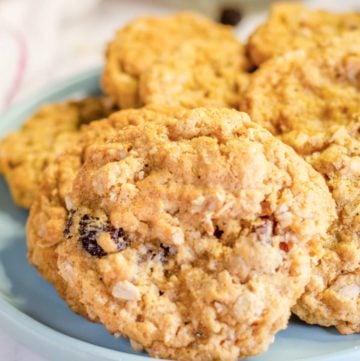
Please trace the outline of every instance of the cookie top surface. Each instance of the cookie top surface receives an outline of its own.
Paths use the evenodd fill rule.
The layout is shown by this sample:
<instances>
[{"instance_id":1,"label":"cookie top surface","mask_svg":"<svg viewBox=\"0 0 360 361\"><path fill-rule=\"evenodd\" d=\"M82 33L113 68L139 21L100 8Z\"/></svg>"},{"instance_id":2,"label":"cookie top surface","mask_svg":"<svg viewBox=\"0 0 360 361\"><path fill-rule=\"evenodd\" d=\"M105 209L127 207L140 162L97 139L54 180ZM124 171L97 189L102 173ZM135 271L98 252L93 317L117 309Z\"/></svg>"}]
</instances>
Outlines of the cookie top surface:
<instances>
[{"instance_id":1,"label":"cookie top surface","mask_svg":"<svg viewBox=\"0 0 360 361\"><path fill-rule=\"evenodd\" d=\"M244 47L234 38L229 37L222 39L200 39L187 41L172 52L159 58L148 70L143 73L140 79L140 96L144 104L159 104L192 108L202 106L217 106L239 108L240 98L248 80L249 74L245 72L249 67L249 63L245 56Z\"/></svg>"},{"instance_id":2,"label":"cookie top surface","mask_svg":"<svg viewBox=\"0 0 360 361\"><path fill-rule=\"evenodd\" d=\"M307 51L302 50L294 51L268 61L264 64L253 74L243 101L242 108L249 113L252 118L296 149L301 154L310 154L316 150L322 149L326 141L338 126L356 122L360 113L360 31L355 31L334 39L330 45Z\"/></svg>"},{"instance_id":3,"label":"cookie top surface","mask_svg":"<svg viewBox=\"0 0 360 361\"><path fill-rule=\"evenodd\" d=\"M135 345L142 345L153 356L192 360L227 359L232 360L261 352L272 342L275 333L286 326L290 308L302 291L308 279L310 269L308 252L310 243L323 235L334 216L333 202L322 178L292 150L250 120L246 114L226 109L199 109L191 110L166 108L160 111L148 109L123 111L113 115L106 121L89 124L89 132L99 126L116 132L104 142L87 147L83 155L84 162L73 183L72 191L65 199L70 214L64 240L57 248L59 270L68 284L80 292L81 302L112 332L128 336Z\"/></svg>"},{"instance_id":4,"label":"cookie top surface","mask_svg":"<svg viewBox=\"0 0 360 361\"><path fill-rule=\"evenodd\" d=\"M268 20L264 24L260 25L257 29L250 37L247 47L251 59L257 66L271 58L296 49L304 49L317 46L322 43L330 41L335 37L356 30L360 30L360 13L332 13L320 10L314 10L297 3L284 3L273 4Z\"/></svg>"},{"instance_id":5,"label":"cookie top surface","mask_svg":"<svg viewBox=\"0 0 360 361\"><path fill-rule=\"evenodd\" d=\"M39 187L44 169L61 153L77 141L79 130L82 125L94 120L102 118L108 115L112 109L103 98L87 98L79 101L71 101L63 103L49 104L43 106L25 122L21 129L10 134L0 142L0 170L4 175L9 185L14 199L17 204L26 208L29 208Z\"/></svg>"},{"instance_id":6,"label":"cookie top surface","mask_svg":"<svg viewBox=\"0 0 360 361\"><path fill-rule=\"evenodd\" d=\"M222 40L226 41L235 39L230 27L215 23L208 19L199 15L186 12L160 18L152 17L142 17L137 19L118 31L114 38L108 45L102 82L104 91L110 96L119 104L120 108L129 108L143 105L139 95L139 80L142 73L149 69L158 58L171 54L180 46L186 42L193 39L202 39L210 42Z\"/></svg>"}]
</instances>

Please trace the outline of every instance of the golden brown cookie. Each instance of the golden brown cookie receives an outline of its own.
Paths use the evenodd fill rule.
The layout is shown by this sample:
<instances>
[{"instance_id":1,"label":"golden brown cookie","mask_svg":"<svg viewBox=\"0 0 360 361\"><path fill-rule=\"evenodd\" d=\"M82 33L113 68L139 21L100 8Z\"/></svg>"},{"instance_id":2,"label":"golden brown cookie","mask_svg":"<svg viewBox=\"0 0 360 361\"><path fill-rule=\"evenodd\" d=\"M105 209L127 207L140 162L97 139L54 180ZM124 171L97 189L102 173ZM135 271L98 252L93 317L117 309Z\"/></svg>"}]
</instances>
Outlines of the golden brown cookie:
<instances>
[{"instance_id":1,"label":"golden brown cookie","mask_svg":"<svg viewBox=\"0 0 360 361\"><path fill-rule=\"evenodd\" d=\"M233 36L221 39L191 40L184 43L171 53L163 56L159 59L146 71L140 76L140 98L144 104L158 104L191 108L202 106L217 106L238 108L243 90L247 84L249 75L246 71L249 67L249 63L244 54L244 47Z\"/></svg>"},{"instance_id":2,"label":"golden brown cookie","mask_svg":"<svg viewBox=\"0 0 360 361\"><path fill-rule=\"evenodd\" d=\"M61 208L69 216L60 222L52 222L61 212L52 215L49 210L47 224L57 224L64 237L55 248L59 272L70 291L75 293L91 318L97 318L113 333L129 337L135 349L142 346L153 356L189 360L234 360L264 351L272 341L275 333L286 326L291 307L299 296L308 280L310 269L309 252L326 231L335 214L334 205L323 179L291 149L252 122L246 114L227 109L158 109L127 110L114 114L107 120L90 124L82 133L107 134L106 141L87 146L82 154L83 163ZM37 222L29 224L28 232L38 232ZM33 219L42 217L42 211L36 210Z\"/></svg>"},{"instance_id":3,"label":"golden brown cookie","mask_svg":"<svg viewBox=\"0 0 360 361\"><path fill-rule=\"evenodd\" d=\"M79 299L76 289L69 288L60 275L57 265L57 258L56 249L59 243L63 241L66 228L72 226L68 221L68 212L66 208L67 201L66 194L71 191L73 181L82 164L87 145L99 142L105 142L115 132L109 123L108 128L105 125L97 126L97 122L95 121L88 125L85 125L77 131L76 138L76 142L72 142L63 153L51 161L47 167L43 172L41 181L39 185L30 209L30 213L27 225L27 240L28 256L29 262L35 266L43 277L54 285L61 297L65 299L71 308L76 312L92 320L96 320L95 316L89 313Z\"/></svg>"},{"instance_id":4,"label":"golden brown cookie","mask_svg":"<svg viewBox=\"0 0 360 361\"><path fill-rule=\"evenodd\" d=\"M255 32L250 36L247 46L248 52L251 59L257 66L271 58L296 49L306 49L312 47L316 48L319 45L345 33L360 30L360 13L333 13L321 10L316 10L310 9L299 3L282 2L272 5L268 20L257 28Z\"/></svg>"},{"instance_id":5,"label":"golden brown cookie","mask_svg":"<svg viewBox=\"0 0 360 361\"><path fill-rule=\"evenodd\" d=\"M336 202L339 220L333 224L329 232L324 254L314 270L310 281L304 293L293 310L299 317L310 323L315 323L326 326L335 326L342 333L346 334L360 332L360 190L360 139L359 135L360 125L360 119L349 127L340 126L327 141L323 150L314 153L307 157L308 162L324 176Z\"/></svg>"},{"instance_id":6,"label":"golden brown cookie","mask_svg":"<svg viewBox=\"0 0 360 361\"><path fill-rule=\"evenodd\" d=\"M62 103L44 105L24 123L21 129L8 135L0 143L0 168L9 185L14 201L22 207L29 208L42 181L44 169L65 150L77 142L79 130L83 124L105 117L113 110L109 102L104 98L86 98L82 100Z\"/></svg>"},{"instance_id":7,"label":"golden brown cookie","mask_svg":"<svg viewBox=\"0 0 360 361\"><path fill-rule=\"evenodd\" d=\"M173 64L174 54L177 50L188 42L194 40L202 41L208 44L207 49L199 50L200 54L194 54L194 50L186 46L180 52L182 57L191 52L191 59L184 59L176 65L182 71L187 67L203 58L205 62L207 58L211 63L208 68L202 67L203 72L210 71L210 79L215 80L215 74L221 63L228 69L219 70L218 77L226 73L229 68L229 63L234 68L243 69L244 57L243 48L234 37L230 27L215 23L199 15L188 13L181 13L161 18L149 17L138 18L127 26L119 30L115 37L108 45L102 82L104 91L122 108L138 107L144 104L154 91L162 91L162 83L158 86L154 83L164 81L164 75L158 75L162 78L157 80L157 69L152 75L148 75L150 84L143 86L142 94L144 98L139 95L139 84L142 74L148 70L159 60L158 70L160 66L162 73L162 58L169 57L170 68ZM188 90L191 80L191 69L187 69L186 82L181 85ZM222 59L222 50L227 54L235 57L235 59ZM206 91L205 79L201 79L200 92ZM220 101L224 98L223 94L218 94ZM221 42L225 43L225 48L221 49ZM179 79L181 83L181 74L178 74ZM209 54L212 50L217 54ZM213 45L216 49L211 50Z\"/></svg>"},{"instance_id":8,"label":"golden brown cookie","mask_svg":"<svg viewBox=\"0 0 360 361\"><path fill-rule=\"evenodd\" d=\"M57 257L55 250L58 243L62 241L64 235L63 234L66 224L67 214L64 201L66 192L71 190L72 181L81 164L80 149L70 152L66 156L61 155L49 165L43 173L43 180L37 195L32 203L30 210L30 215L27 224L27 238L28 256L29 262L36 266L40 274L48 281L54 284L59 294L66 300L68 304L75 312L79 313L85 317L88 317L86 310L80 302L75 291L68 288L66 284L58 273L57 262Z\"/></svg>"},{"instance_id":9,"label":"golden brown cookie","mask_svg":"<svg viewBox=\"0 0 360 361\"><path fill-rule=\"evenodd\" d=\"M264 63L253 76L246 95L244 105L252 117L294 148L317 170L323 175L336 202L338 218L329 231L325 243L325 249L319 263L315 265L311 280L304 294L294 308L294 312L306 322L335 327L342 333L360 332L360 258L359 220L360 143L360 31L354 31L333 40L331 45L319 46L317 50L302 50L288 53Z\"/></svg>"},{"instance_id":10,"label":"golden brown cookie","mask_svg":"<svg viewBox=\"0 0 360 361\"><path fill-rule=\"evenodd\" d=\"M319 46L316 50L298 50L270 60L261 66L252 76L247 90L242 102L242 108L249 113L252 118L293 147L301 154L310 154L316 150L321 150L326 139L336 130L339 125L346 125L358 118L360 111L360 31L355 31L334 39L330 45Z\"/></svg>"}]
</instances>

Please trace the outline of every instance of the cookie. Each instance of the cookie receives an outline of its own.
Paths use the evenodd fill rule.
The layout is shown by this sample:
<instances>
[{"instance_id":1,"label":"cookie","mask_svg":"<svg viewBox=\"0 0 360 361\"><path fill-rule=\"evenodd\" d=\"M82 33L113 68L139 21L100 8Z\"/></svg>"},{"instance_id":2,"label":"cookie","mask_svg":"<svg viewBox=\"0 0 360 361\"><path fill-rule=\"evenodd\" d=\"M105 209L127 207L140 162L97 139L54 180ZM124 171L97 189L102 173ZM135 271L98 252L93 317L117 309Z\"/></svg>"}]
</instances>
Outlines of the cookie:
<instances>
[{"instance_id":1,"label":"cookie","mask_svg":"<svg viewBox=\"0 0 360 361\"><path fill-rule=\"evenodd\" d=\"M128 337L135 348L144 347L152 356L184 360L233 360L263 352L272 341L276 332L286 327L291 307L302 292L310 274L310 253L325 233L335 214L333 201L321 176L292 150L250 120L245 113L219 108L190 110L170 108L123 111L112 115L109 120L93 123L87 129L100 127L106 131L109 127L116 132L104 142L88 146L83 154L83 164L73 182L72 190L66 197L67 217L64 239L56 248L58 270L68 287L76 291L87 312L100 320L111 333Z\"/></svg>"},{"instance_id":2,"label":"cookie","mask_svg":"<svg viewBox=\"0 0 360 361\"><path fill-rule=\"evenodd\" d=\"M171 53L163 56L141 75L139 87L141 100L145 104L157 104L171 106L183 106L189 108L204 106L214 106L238 108L243 90L246 86L249 75L246 71L250 67L244 53L244 47L234 38L230 37L222 39L213 39L187 41Z\"/></svg>"},{"instance_id":3,"label":"cookie","mask_svg":"<svg viewBox=\"0 0 360 361\"><path fill-rule=\"evenodd\" d=\"M109 114L113 109L109 102L102 98L86 98L82 100L62 103L44 105L39 109L25 123L21 129L10 134L0 142L0 168L10 188L14 202L25 208L29 208L43 178L43 171L56 157L73 144L77 142L78 134L80 127L84 124L96 119L102 118Z\"/></svg>"},{"instance_id":4,"label":"cookie","mask_svg":"<svg viewBox=\"0 0 360 361\"><path fill-rule=\"evenodd\" d=\"M323 42L332 41L333 38L355 30L360 30L360 13L342 13L338 14L320 10L316 10L310 9L299 3L277 3L272 6L268 20L264 24L260 25L250 37L247 46L248 53L252 61L257 65L259 65L271 58L296 49L306 49L311 47L315 48Z\"/></svg>"},{"instance_id":5,"label":"cookie","mask_svg":"<svg viewBox=\"0 0 360 361\"><path fill-rule=\"evenodd\" d=\"M270 60L261 66L252 76L241 105L244 110L256 121L296 149L298 153L305 155L323 148L325 140L329 138L339 125L346 125L357 119L360 113L360 74L360 31L355 31L334 39L330 45L319 46L316 50L298 50Z\"/></svg>"},{"instance_id":6,"label":"cookie","mask_svg":"<svg viewBox=\"0 0 360 361\"><path fill-rule=\"evenodd\" d=\"M358 189L360 170L360 106L360 33L355 31L333 40L331 45L314 50L292 52L267 62L254 74L245 97L245 107L254 119L265 126L285 142L293 147L318 171L323 175L336 203L338 219L331 227L324 243L325 249L320 261L314 268L311 280L304 294L294 308L294 312L304 321L325 326L334 326L342 333L360 332L360 305L359 284L360 250L358 208L360 194Z\"/></svg>"},{"instance_id":7,"label":"cookie","mask_svg":"<svg viewBox=\"0 0 360 361\"><path fill-rule=\"evenodd\" d=\"M169 57L171 76L175 76L173 71L186 69L186 78L181 85L188 90L193 76L190 69L185 68L195 62L210 60L211 64L207 67L203 63L202 71L204 76L201 80L199 92L207 91L205 76L209 76L212 81L218 81L215 77L217 69L223 64L227 69L221 69L218 78L223 74L228 78L228 66L242 69L244 61L243 48L235 38L230 27L218 24L202 16L190 13L181 13L161 18L149 17L143 17L135 20L127 26L119 30L115 37L108 45L102 82L104 91L122 108L138 107L145 104L147 99L154 92L162 91L162 86L167 85L162 63L160 59ZM157 66L163 75L159 74L156 69L152 75L148 75L150 83L142 91L143 99L139 93L139 83L143 73L150 69L157 60L161 62ZM207 42L208 46L203 46L198 55L194 54L195 50L185 44L195 39ZM182 58L181 63L174 65L174 53L182 45L186 46L180 52ZM223 49L226 54L232 55L236 59L223 59L222 54ZM225 45L224 49L220 48L212 49L211 47L223 42ZM224 96L218 93L220 103ZM183 59L188 54L192 59ZM215 92L213 89L210 97L214 97ZM181 74L177 74L179 78L177 81L181 80ZM156 82L163 82L157 86ZM179 91L175 95L180 96ZM203 100L206 96L199 98ZM174 84L169 84L174 88Z\"/></svg>"},{"instance_id":8,"label":"cookie","mask_svg":"<svg viewBox=\"0 0 360 361\"><path fill-rule=\"evenodd\" d=\"M72 142L63 153L51 161L42 174L42 179L38 187L38 190L31 205L26 231L27 239L27 254L29 262L36 267L40 274L48 281L53 284L62 298L64 298L73 311L77 312L83 316L95 321L96 317L88 312L85 307L80 301L77 290L70 288L60 275L57 265L57 260L56 247L63 241L65 229L70 226L68 218L68 212L66 208L66 194L71 191L73 181L82 164L86 147L97 142L104 142L113 135L114 130L110 125L107 127L102 124L99 128L97 120L90 123L92 124L85 124L77 131L76 138L76 142Z\"/></svg>"},{"instance_id":9,"label":"cookie","mask_svg":"<svg viewBox=\"0 0 360 361\"><path fill-rule=\"evenodd\" d=\"M85 317L89 317L85 308L79 300L76 291L69 288L58 273L56 249L58 243L62 241L63 237L63 231L66 226L67 214L64 201L65 197L65 192L71 190L72 180L75 176L81 164L80 150L65 155L61 155L49 165L43 173L43 181L39 188L37 196L35 196L30 209L30 213L27 225L27 237L28 259L30 263L34 265L42 276L48 281L53 284L60 295L74 311Z\"/></svg>"},{"instance_id":10,"label":"cookie","mask_svg":"<svg viewBox=\"0 0 360 361\"><path fill-rule=\"evenodd\" d=\"M318 171L323 174L331 191L336 203L339 220L333 224L329 232L324 253L320 261L315 267L310 281L304 293L293 310L299 317L309 323L319 324L325 326L335 326L341 333L346 334L360 332L360 209L360 191L359 187L360 177L360 119L349 127L340 126L328 141L324 149L307 157L308 162Z\"/></svg>"}]
</instances>

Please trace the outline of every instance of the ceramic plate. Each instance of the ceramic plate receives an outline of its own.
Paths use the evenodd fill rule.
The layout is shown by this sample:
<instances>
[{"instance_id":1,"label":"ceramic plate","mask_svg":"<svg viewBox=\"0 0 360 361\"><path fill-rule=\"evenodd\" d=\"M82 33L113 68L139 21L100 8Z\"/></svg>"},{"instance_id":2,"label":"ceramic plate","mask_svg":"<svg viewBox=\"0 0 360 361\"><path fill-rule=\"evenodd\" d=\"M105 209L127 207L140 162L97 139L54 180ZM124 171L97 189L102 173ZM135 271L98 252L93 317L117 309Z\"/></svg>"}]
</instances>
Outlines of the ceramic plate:
<instances>
[{"instance_id":1,"label":"ceramic plate","mask_svg":"<svg viewBox=\"0 0 360 361\"><path fill-rule=\"evenodd\" d=\"M86 321L69 310L66 305L57 295L53 287L46 283L26 261L25 228L27 212L15 206L11 199L4 179L0 177L0 326L20 342L52 361L98 361L103 360L130 361L151 360L146 354L140 354L133 351L126 340L113 338L102 326ZM288 329L278 334L274 343L265 354L251 359L258 361L300 360L313 361L360 361L360 335L341 336L334 329L309 326L293 318ZM99 70L94 70L45 89L41 93L18 105L0 119L0 138L12 130L18 128L27 116L42 103L62 100L86 95L99 93Z\"/></svg>"}]
</instances>

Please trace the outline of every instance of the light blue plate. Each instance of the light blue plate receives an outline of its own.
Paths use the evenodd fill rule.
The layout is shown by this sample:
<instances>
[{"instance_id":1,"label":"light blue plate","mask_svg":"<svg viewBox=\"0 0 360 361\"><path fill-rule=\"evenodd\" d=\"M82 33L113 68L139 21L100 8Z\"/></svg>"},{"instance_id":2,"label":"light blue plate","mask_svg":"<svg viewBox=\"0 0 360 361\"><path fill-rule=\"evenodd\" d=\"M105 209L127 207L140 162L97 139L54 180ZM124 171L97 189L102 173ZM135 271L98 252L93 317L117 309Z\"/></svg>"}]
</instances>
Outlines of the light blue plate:
<instances>
[{"instance_id":1,"label":"light blue plate","mask_svg":"<svg viewBox=\"0 0 360 361\"><path fill-rule=\"evenodd\" d=\"M101 361L105 360L130 361L151 360L146 354L138 354L133 351L126 340L113 338L102 326L88 322L70 311L51 286L45 282L27 262L25 244L25 225L27 213L13 204L4 180L0 176L0 326L20 342L52 361ZM265 354L252 359L258 361L293 361L297 360L316 361L360 361L360 335L341 336L335 330L306 325L294 319L287 330L277 335L275 342ZM94 70L43 90L40 94L16 106L0 119L0 137L19 126L30 113L42 103L57 101L81 95L99 93L99 70Z\"/></svg>"}]
</instances>

